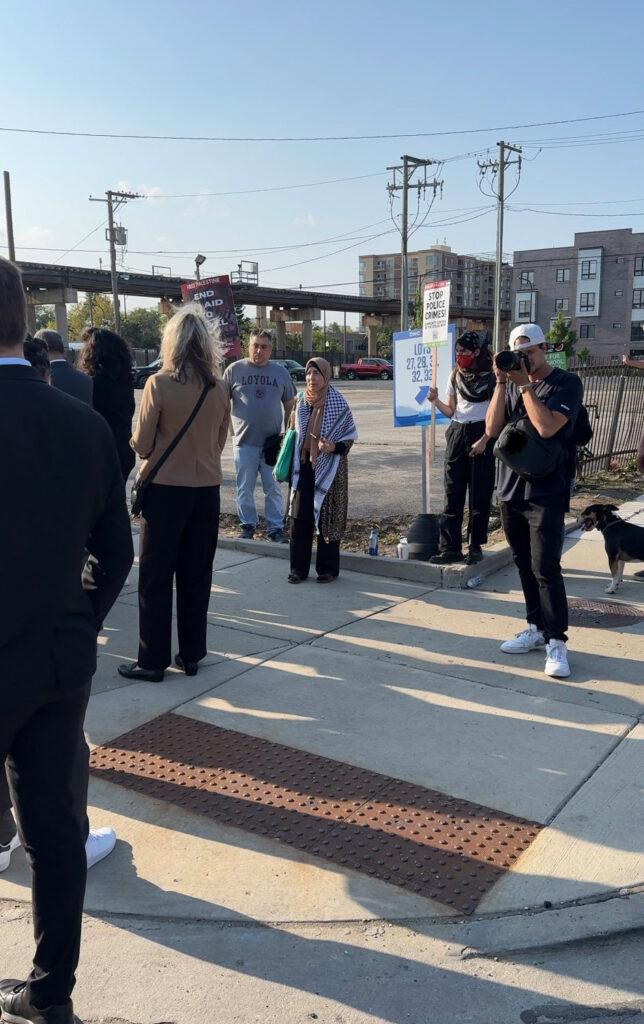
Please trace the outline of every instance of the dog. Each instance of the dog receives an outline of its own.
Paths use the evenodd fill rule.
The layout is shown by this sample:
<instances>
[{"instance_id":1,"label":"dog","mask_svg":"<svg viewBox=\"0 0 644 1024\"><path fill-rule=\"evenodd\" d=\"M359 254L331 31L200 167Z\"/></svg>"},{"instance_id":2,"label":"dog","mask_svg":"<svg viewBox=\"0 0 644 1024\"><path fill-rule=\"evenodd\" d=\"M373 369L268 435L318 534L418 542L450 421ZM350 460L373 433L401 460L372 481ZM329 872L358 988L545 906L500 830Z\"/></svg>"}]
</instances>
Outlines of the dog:
<instances>
[{"instance_id":1,"label":"dog","mask_svg":"<svg viewBox=\"0 0 644 1024\"><path fill-rule=\"evenodd\" d=\"M644 528L627 522L616 515L617 506L610 504L592 504L583 510L579 517L581 527L585 532L597 528L603 535L612 580L605 592L609 594L615 593L623 578L624 563L635 561L644 561Z\"/></svg>"}]
</instances>

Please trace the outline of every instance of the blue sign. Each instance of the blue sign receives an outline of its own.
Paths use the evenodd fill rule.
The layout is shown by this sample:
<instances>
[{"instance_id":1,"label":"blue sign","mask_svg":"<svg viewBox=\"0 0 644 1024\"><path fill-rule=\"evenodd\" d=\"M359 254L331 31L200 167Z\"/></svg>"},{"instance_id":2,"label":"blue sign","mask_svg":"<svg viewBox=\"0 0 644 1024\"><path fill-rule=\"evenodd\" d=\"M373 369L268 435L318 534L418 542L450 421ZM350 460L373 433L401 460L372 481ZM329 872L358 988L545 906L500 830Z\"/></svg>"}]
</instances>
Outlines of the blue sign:
<instances>
[{"instance_id":1,"label":"blue sign","mask_svg":"<svg viewBox=\"0 0 644 1024\"><path fill-rule=\"evenodd\" d=\"M449 343L439 347L423 344L421 328L393 334L394 390L394 427L422 426L431 424L432 406L428 399L428 393L431 386L433 360L437 359L436 384L441 400L445 401L447 385L454 363L454 349L456 333L454 325L449 325ZM435 421L445 423L450 421L436 408Z\"/></svg>"}]
</instances>

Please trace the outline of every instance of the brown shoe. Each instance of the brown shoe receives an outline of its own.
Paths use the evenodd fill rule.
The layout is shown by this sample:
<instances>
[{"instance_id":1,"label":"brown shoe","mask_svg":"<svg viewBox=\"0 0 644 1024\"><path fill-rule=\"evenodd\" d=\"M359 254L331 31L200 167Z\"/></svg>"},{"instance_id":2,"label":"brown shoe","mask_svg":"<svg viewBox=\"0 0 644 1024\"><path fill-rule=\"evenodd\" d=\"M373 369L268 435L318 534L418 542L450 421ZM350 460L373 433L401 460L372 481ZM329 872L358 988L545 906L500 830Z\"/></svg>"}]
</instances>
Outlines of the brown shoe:
<instances>
[{"instance_id":1,"label":"brown shoe","mask_svg":"<svg viewBox=\"0 0 644 1024\"><path fill-rule=\"evenodd\" d=\"M337 579L336 575L327 573L318 575L317 580L318 583L328 583L333 581Z\"/></svg>"}]
</instances>

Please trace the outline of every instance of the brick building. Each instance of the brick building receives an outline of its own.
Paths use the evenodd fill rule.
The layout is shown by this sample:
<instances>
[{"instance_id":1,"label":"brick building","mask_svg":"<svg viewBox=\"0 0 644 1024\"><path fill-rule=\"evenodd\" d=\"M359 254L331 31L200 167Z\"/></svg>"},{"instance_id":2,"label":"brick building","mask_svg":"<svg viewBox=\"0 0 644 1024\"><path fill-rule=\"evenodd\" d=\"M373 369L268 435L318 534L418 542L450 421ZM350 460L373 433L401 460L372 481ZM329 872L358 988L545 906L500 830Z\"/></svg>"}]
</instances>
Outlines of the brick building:
<instances>
[{"instance_id":1,"label":"brick building","mask_svg":"<svg viewBox=\"0 0 644 1024\"><path fill-rule=\"evenodd\" d=\"M593 355L609 356L632 350L644 350L644 233L633 233L632 229L611 230L575 233L573 246L518 251L514 253L512 288L512 316L515 323L536 322L547 332L560 309L576 332L581 346L586 346Z\"/></svg>"}]
</instances>

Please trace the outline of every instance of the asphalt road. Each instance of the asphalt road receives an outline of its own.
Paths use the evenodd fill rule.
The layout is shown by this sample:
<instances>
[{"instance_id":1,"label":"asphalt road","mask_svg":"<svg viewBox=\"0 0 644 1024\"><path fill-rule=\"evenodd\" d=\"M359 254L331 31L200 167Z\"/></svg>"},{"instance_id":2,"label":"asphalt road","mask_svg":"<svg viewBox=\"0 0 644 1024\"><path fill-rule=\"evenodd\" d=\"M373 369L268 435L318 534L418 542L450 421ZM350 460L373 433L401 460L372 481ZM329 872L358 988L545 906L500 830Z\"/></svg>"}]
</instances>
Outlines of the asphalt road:
<instances>
[{"instance_id":1,"label":"asphalt road","mask_svg":"<svg viewBox=\"0 0 644 1024\"><path fill-rule=\"evenodd\" d=\"M349 518L359 518L414 514L422 512L421 428L394 428L393 423L393 381L334 381L333 385L343 394L352 409L359 437L349 456ZM442 469L445 425L436 425L436 458L429 470L431 511L441 511L443 499ZM223 481L221 489L221 512L235 513L236 509L232 444L227 444L222 457ZM258 487L256 498L260 515L263 511L262 492ZM137 412L142 391L136 390Z\"/></svg>"}]
</instances>

